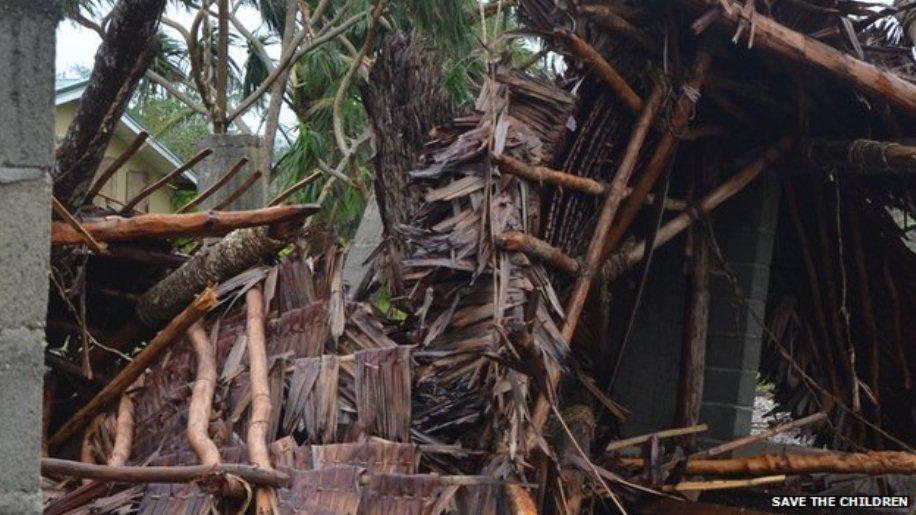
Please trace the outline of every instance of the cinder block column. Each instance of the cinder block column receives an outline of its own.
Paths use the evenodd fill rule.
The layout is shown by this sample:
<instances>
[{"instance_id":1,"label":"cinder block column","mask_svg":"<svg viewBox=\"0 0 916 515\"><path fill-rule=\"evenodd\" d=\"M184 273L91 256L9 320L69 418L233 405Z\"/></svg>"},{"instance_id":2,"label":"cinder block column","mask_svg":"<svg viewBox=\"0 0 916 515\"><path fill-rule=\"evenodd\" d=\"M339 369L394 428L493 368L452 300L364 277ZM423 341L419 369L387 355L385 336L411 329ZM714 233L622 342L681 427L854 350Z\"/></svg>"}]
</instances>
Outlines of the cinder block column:
<instances>
[{"instance_id":1,"label":"cinder block column","mask_svg":"<svg viewBox=\"0 0 916 515\"><path fill-rule=\"evenodd\" d=\"M256 170L261 152L261 140L258 136L237 134L210 134L200 143L199 148L211 148L214 152L197 166L198 176L198 191L202 192L212 185L231 169L240 158L247 157L250 161L226 185L202 204L201 209L209 209L219 204L246 182ZM263 208L267 201L267 181L270 170L261 170L262 174L261 178L241 196L224 209L233 211Z\"/></svg>"},{"instance_id":2,"label":"cinder block column","mask_svg":"<svg viewBox=\"0 0 916 515\"><path fill-rule=\"evenodd\" d=\"M0 455L4 463L0 470L0 513L33 514L41 513L41 495L39 489L39 470L44 328L47 306L51 213L49 173L53 157L54 67L55 31L59 16L57 0L0 0L0 81Z\"/></svg>"},{"instance_id":3,"label":"cinder block column","mask_svg":"<svg viewBox=\"0 0 916 515\"><path fill-rule=\"evenodd\" d=\"M780 201L780 187L775 172L769 171L724 205L714 215L716 237L724 258L729 264L748 302L746 307L737 301L733 286L723 277L714 274L712 281L703 401L700 420L709 424L710 430L702 436L710 441L720 441L748 435L750 431L763 333L761 323L764 319L768 290L770 268Z\"/></svg>"}]
</instances>

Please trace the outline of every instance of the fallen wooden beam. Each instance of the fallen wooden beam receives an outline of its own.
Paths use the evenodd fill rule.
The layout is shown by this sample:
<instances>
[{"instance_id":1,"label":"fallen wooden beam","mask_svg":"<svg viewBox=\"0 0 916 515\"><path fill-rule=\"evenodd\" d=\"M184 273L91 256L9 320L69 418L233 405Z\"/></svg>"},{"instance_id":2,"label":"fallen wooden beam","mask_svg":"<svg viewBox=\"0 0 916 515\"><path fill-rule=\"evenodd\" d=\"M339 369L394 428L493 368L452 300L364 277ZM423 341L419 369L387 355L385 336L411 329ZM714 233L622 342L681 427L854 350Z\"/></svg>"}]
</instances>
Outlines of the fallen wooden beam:
<instances>
[{"instance_id":1,"label":"fallen wooden beam","mask_svg":"<svg viewBox=\"0 0 916 515\"><path fill-rule=\"evenodd\" d=\"M227 463L218 465L150 466L112 466L91 464L55 458L41 458L41 475L72 477L119 483L185 483L196 482L210 476L228 474L236 476L249 483L260 486L288 487L291 481L287 474L271 469L265 469L254 466Z\"/></svg>"},{"instance_id":2,"label":"fallen wooden beam","mask_svg":"<svg viewBox=\"0 0 916 515\"><path fill-rule=\"evenodd\" d=\"M864 453L849 453L831 452L804 454L774 454L728 459L688 459L686 465L686 473L703 475L746 476L756 476L776 474L834 473L841 474L867 474L871 475L888 474L916 474L916 454L902 451L876 451ZM644 465L643 458L619 458L618 463L630 469L641 469Z\"/></svg>"},{"instance_id":3,"label":"fallen wooden beam","mask_svg":"<svg viewBox=\"0 0 916 515\"><path fill-rule=\"evenodd\" d=\"M232 192L224 199L214 207L214 210L220 210L224 209L240 197L257 182L261 178L262 174L261 170L256 170L235 190Z\"/></svg>"},{"instance_id":4,"label":"fallen wooden beam","mask_svg":"<svg viewBox=\"0 0 916 515\"><path fill-rule=\"evenodd\" d=\"M203 317L217 302L216 293L211 287L202 293L149 342L147 346L109 383L91 400L63 425L47 442L50 450L68 440L72 436L78 433L97 414L125 392L156 359L173 343L183 336L192 324Z\"/></svg>"},{"instance_id":5,"label":"fallen wooden beam","mask_svg":"<svg viewBox=\"0 0 916 515\"><path fill-rule=\"evenodd\" d=\"M791 430L800 428L825 420L828 416L823 412L819 412L809 416L783 424L758 434L744 437L728 442L719 445L691 455L691 458L705 458L717 456L740 448L756 442L765 440L774 436Z\"/></svg>"},{"instance_id":6,"label":"fallen wooden beam","mask_svg":"<svg viewBox=\"0 0 916 515\"><path fill-rule=\"evenodd\" d=\"M297 219L302 219L318 211L319 205L298 205L277 206L248 211L226 212L211 211L199 213L177 214L156 214L140 215L129 218L111 216L96 220L85 221L82 225L97 242L127 241L154 238L194 237L223 235L236 229L281 223ZM84 243L84 237L69 224L55 221L52 225L52 246L80 244Z\"/></svg>"},{"instance_id":7,"label":"fallen wooden beam","mask_svg":"<svg viewBox=\"0 0 916 515\"><path fill-rule=\"evenodd\" d=\"M698 11L708 13L710 8L719 7L715 14L715 21L728 29L735 30L743 23L754 28L748 32L753 35L752 45L765 49L793 62L814 66L830 73L840 79L848 82L868 93L887 100L911 115L916 115L916 86L890 71L885 71L810 37L786 27L764 14L756 13L749 17L745 15L743 7L732 0L677 0L682 4Z\"/></svg>"},{"instance_id":8,"label":"fallen wooden beam","mask_svg":"<svg viewBox=\"0 0 916 515\"><path fill-rule=\"evenodd\" d=\"M641 444L647 441L654 436L661 439L687 435L706 431L708 428L708 424L700 424L687 427L669 429L632 437L612 442L605 448L605 452L610 452Z\"/></svg>"}]
</instances>

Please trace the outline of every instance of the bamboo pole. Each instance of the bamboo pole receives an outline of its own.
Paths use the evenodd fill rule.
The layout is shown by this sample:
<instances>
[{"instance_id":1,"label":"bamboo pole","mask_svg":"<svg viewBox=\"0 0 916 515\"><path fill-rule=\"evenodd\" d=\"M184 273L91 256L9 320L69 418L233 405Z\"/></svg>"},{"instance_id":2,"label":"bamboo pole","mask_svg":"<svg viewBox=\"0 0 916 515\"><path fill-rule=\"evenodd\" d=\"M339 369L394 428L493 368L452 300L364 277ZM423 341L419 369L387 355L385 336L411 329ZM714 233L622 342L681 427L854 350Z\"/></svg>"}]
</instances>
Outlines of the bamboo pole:
<instances>
[{"instance_id":1,"label":"bamboo pole","mask_svg":"<svg viewBox=\"0 0 916 515\"><path fill-rule=\"evenodd\" d=\"M709 458L721 455L757 442L765 440L777 435L796 429L808 426L827 419L827 414L823 412L819 412L808 416L783 424L758 434L740 438L693 454L689 457L692 459Z\"/></svg>"},{"instance_id":2,"label":"bamboo pole","mask_svg":"<svg viewBox=\"0 0 916 515\"><path fill-rule=\"evenodd\" d=\"M261 170L256 170L235 190L213 208L214 210L218 211L224 209L237 199L249 189L261 178L262 174Z\"/></svg>"},{"instance_id":3,"label":"bamboo pole","mask_svg":"<svg viewBox=\"0 0 916 515\"><path fill-rule=\"evenodd\" d=\"M56 197L52 196L52 207L55 213L62 218L67 225L74 230L87 245L97 254L105 254L107 250L107 246L103 243L98 242L64 206L58 201Z\"/></svg>"},{"instance_id":4,"label":"bamboo pole","mask_svg":"<svg viewBox=\"0 0 916 515\"><path fill-rule=\"evenodd\" d=\"M140 215L129 218L113 216L96 221L85 222L81 225L98 241L109 242L158 238L163 239L179 237L210 236L225 234L237 229L281 223L306 217L318 211L318 205L284 205L247 211L225 212L210 211L197 213L175 214L156 214ZM67 223L53 222L51 230L52 246L70 245L83 243L83 236Z\"/></svg>"},{"instance_id":5,"label":"bamboo pole","mask_svg":"<svg viewBox=\"0 0 916 515\"><path fill-rule=\"evenodd\" d=\"M128 213L138 204L158 189L174 180L177 176L191 168L208 156L214 151L208 148L203 150L186 162L145 188L125 203L120 212L121 214Z\"/></svg>"},{"instance_id":6,"label":"bamboo pole","mask_svg":"<svg viewBox=\"0 0 916 515\"><path fill-rule=\"evenodd\" d=\"M750 20L745 13L745 9L731 0L679 0L680 3L699 11L706 12L712 7L721 6L715 13L717 22L730 29L735 29L741 24L752 24L753 45L774 53L790 61L817 67L879 98L885 99L911 115L916 114L916 86L890 71L885 71L834 48L822 42L786 27L766 15L755 12Z\"/></svg>"},{"instance_id":7,"label":"bamboo pole","mask_svg":"<svg viewBox=\"0 0 916 515\"><path fill-rule=\"evenodd\" d=\"M265 469L254 466L227 463L219 466L205 465L163 466L114 466L90 464L55 458L41 458L41 475L72 477L119 483L192 483L210 475L231 474L251 484L267 487L289 487L290 479L287 474L271 469Z\"/></svg>"},{"instance_id":8,"label":"bamboo pole","mask_svg":"<svg viewBox=\"0 0 916 515\"><path fill-rule=\"evenodd\" d=\"M139 133L127 148L103 171L99 175L88 191L86 198L90 200L94 198L122 166L141 149L149 136L146 131L140 131Z\"/></svg>"},{"instance_id":9,"label":"bamboo pole","mask_svg":"<svg viewBox=\"0 0 916 515\"><path fill-rule=\"evenodd\" d=\"M187 435L189 442L203 465L219 465L221 461L219 450L209 435L209 428L213 396L215 391L217 376L215 349L207 336L202 324L198 320L188 329L187 334L194 349L197 360L197 370L188 411Z\"/></svg>"},{"instance_id":10,"label":"bamboo pole","mask_svg":"<svg viewBox=\"0 0 916 515\"><path fill-rule=\"evenodd\" d=\"M690 73L683 87L684 91L678 99L670 123L670 129L663 134L644 170L633 188L632 193L624 204L607 238L603 252L603 260L607 259L629 229L657 180L666 169L677 148L680 134L684 132L694 112L698 94L712 62L711 55L707 47L702 44L692 64Z\"/></svg>"},{"instance_id":11,"label":"bamboo pole","mask_svg":"<svg viewBox=\"0 0 916 515\"><path fill-rule=\"evenodd\" d=\"M249 161L247 157L242 157L231 167L229 171L221 177L211 186L202 192L175 212L179 214L184 213L193 208L199 205L220 189L245 166Z\"/></svg>"},{"instance_id":12,"label":"bamboo pole","mask_svg":"<svg viewBox=\"0 0 916 515\"><path fill-rule=\"evenodd\" d=\"M206 288L185 310L180 313L162 330L147 345L130 363L87 404L83 407L52 436L48 443L50 449L54 449L79 431L98 413L127 390L161 354L183 335L192 324L203 317L210 308L216 305L217 299L215 291L211 288Z\"/></svg>"},{"instance_id":13,"label":"bamboo pole","mask_svg":"<svg viewBox=\"0 0 916 515\"><path fill-rule=\"evenodd\" d=\"M756 476L774 474L784 474L789 475L817 473L858 474L878 475L883 474L900 474L909 475L916 474L916 454L902 451L877 451L864 453L819 452L807 454L773 454L727 459L687 459L685 472L689 474L735 476ZM640 458L620 458L619 463L626 468L639 469L644 468L644 460Z\"/></svg>"},{"instance_id":14,"label":"bamboo pole","mask_svg":"<svg viewBox=\"0 0 916 515\"><path fill-rule=\"evenodd\" d=\"M249 460L258 467L267 470L272 469L267 442L271 411L271 405L269 385L269 371L266 344L263 298L260 286L256 285L246 292L247 320L246 332L248 353L251 396L251 412L246 441L248 446ZM259 488L255 491L256 513L265 515L273 513L274 499L275 494L272 490Z\"/></svg>"},{"instance_id":15,"label":"bamboo pole","mask_svg":"<svg viewBox=\"0 0 916 515\"><path fill-rule=\"evenodd\" d=\"M602 82L606 84L620 100L626 108L635 113L639 113L643 108L643 101L622 76L592 47L584 40L572 31L557 29L554 34L565 41L569 50L578 57L583 60Z\"/></svg>"}]
</instances>

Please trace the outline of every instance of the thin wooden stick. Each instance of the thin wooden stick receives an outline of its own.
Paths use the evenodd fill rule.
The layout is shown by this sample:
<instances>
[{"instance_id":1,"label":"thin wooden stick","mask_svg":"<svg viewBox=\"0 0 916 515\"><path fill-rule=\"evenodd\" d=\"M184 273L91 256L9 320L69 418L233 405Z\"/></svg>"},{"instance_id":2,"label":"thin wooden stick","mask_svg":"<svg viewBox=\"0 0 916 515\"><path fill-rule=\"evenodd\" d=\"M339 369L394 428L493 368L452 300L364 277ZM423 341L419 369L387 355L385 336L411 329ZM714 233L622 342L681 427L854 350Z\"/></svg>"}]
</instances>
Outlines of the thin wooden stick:
<instances>
[{"instance_id":1,"label":"thin wooden stick","mask_svg":"<svg viewBox=\"0 0 916 515\"><path fill-rule=\"evenodd\" d=\"M143 145L149 136L147 132L141 131L127 148L100 174L87 193L87 199L91 199L95 197L114 175Z\"/></svg>"},{"instance_id":2,"label":"thin wooden stick","mask_svg":"<svg viewBox=\"0 0 916 515\"><path fill-rule=\"evenodd\" d=\"M692 454L689 458L711 458L772 437L792 430L808 426L827 419L827 414L823 412L819 412L809 416L783 424L758 434L744 437Z\"/></svg>"},{"instance_id":3,"label":"thin wooden stick","mask_svg":"<svg viewBox=\"0 0 916 515\"><path fill-rule=\"evenodd\" d=\"M687 481L681 482L671 485L664 485L660 488L665 492L681 492L704 491L745 488L780 483L785 481L787 476L781 474L738 480Z\"/></svg>"},{"instance_id":4,"label":"thin wooden stick","mask_svg":"<svg viewBox=\"0 0 916 515\"><path fill-rule=\"evenodd\" d=\"M256 170L234 191L231 193L223 200L214 207L213 210L218 211L224 209L236 200L256 183L261 177L262 173L260 170Z\"/></svg>"},{"instance_id":5,"label":"thin wooden stick","mask_svg":"<svg viewBox=\"0 0 916 515\"><path fill-rule=\"evenodd\" d=\"M186 162L148 186L138 193L132 198L126 202L120 213L124 214L132 211L134 207L158 189L174 180L177 176L191 168L208 156L214 151L209 148L203 150Z\"/></svg>"},{"instance_id":6,"label":"thin wooden stick","mask_svg":"<svg viewBox=\"0 0 916 515\"><path fill-rule=\"evenodd\" d=\"M209 435L209 428L213 396L215 391L217 375L215 350L199 320L189 328L187 333L195 352L197 360L197 371L188 410L187 434L189 442L203 465L219 465L221 461L219 450Z\"/></svg>"},{"instance_id":7,"label":"thin wooden stick","mask_svg":"<svg viewBox=\"0 0 916 515\"><path fill-rule=\"evenodd\" d=\"M86 405L79 410L52 436L48 443L50 449L54 449L82 429L98 413L126 391L162 353L186 333L187 329L195 322L203 317L210 308L217 304L216 292L211 288L207 288L183 311L179 314L149 342L147 346L108 384Z\"/></svg>"},{"instance_id":8,"label":"thin wooden stick","mask_svg":"<svg viewBox=\"0 0 916 515\"><path fill-rule=\"evenodd\" d=\"M494 240L497 245L504 250L513 251L521 251L569 274L576 275L580 269L578 261L570 257L557 248L544 241L525 233L514 231L506 231L495 236Z\"/></svg>"},{"instance_id":9,"label":"thin wooden stick","mask_svg":"<svg viewBox=\"0 0 916 515\"><path fill-rule=\"evenodd\" d=\"M622 76L592 47L588 43L573 32L557 28L553 34L565 40L570 51L587 63L589 67L615 94L628 109L635 113L639 113L643 108L643 101Z\"/></svg>"},{"instance_id":10,"label":"thin wooden stick","mask_svg":"<svg viewBox=\"0 0 916 515\"><path fill-rule=\"evenodd\" d=\"M254 485L274 487L287 487L291 484L289 476L276 470L247 465L226 463L219 466L205 465L163 466L113 466L90 464L55 458L41 458L41 475L85 478L118 483L186 483L195 482L210 475L232 474Z\"/></svg>"},{"instance_id":11,"label":"thin wooden stick","mask_svg":"<svg viewBox=\"0 0 916 515\"><path fill-rule=\"evenodd\" d=\"M248 211L222 212L204 212L180 214L149 214L127 218L112 216L100 220L84 223L82 227L98 241L126 241L159 238L163 239L179 237L202 236L212 236L225 234L237 229L267 225L271 225L304 218L318 211L318 205L284 205ZM83 236L66 223L54 222L52 226L52 246L70 245L83 243Z\"/></svg>"},{"instance_id":12,"label":"thin wooden stick","mask_svg":"<svg viewBox=\"0 0 916 515\"><path fill-rule=\"evenodd\" d=\"M316 171L291 186L273 198L268 204L270 206L278 205L284 201L293 194L312 183L322 175L322 172Z\"/></svg>"},{"instance_id":13,"label":"thin wooden stick","mask_svg":"<svg viewBox=\"0 0 916 515\"><path fill-rule=\"evenodd\" d=\"M242 157L232 166L228 172L221 177L212 185L176 211L176 213L184 213L202 203L220 189L240 171L249 161L247 157Z\"/></svg>"},{"instance_id":14,"label":"thin wooden stick","mask_svg":"<svg viewBox=\"0 0 916 515\"><path fill-rule=\"evenodd\" d=\"M246 440L248 446L249 460L258 467L268 470L272 468L267 441L272 407L271 406L269 383L269 370L266 347L263 294L259 285L250 288L246 293L247 321L246 331L248 354L251 397L251 411ZM273 513L272 509L274 493L270 490L258 489L255 493L257 513Z\"/></svg>"},{"instance_id":15,"label":"thin wooden stick","mask_svg":"<svg viewBox=\"0 0 916 515\"><path fill-rule=\"evenodd\" d=\"M103 243L98 242L68 210L58 201L56 197L52 196L52 205L54 212L64 220L66 224L74 230L79 236L83 242L87 244L92 250L98 254L105 254L107 251L107 246Z\"/></svg>"},{"instance_id":16,"label":"thin wooden stick","mask_svg":"<svg viewBox=\"0 0 916 515\"><path fill-rule=\"evenodd\" d=\"M676 428L664 430L632 437L612 442L605 448L605 452L610 452L638 445L644 443L654 436L662 439L699 433L708 430L708 424L700 424L686 427Z\"/></svg>"}]
</instances>

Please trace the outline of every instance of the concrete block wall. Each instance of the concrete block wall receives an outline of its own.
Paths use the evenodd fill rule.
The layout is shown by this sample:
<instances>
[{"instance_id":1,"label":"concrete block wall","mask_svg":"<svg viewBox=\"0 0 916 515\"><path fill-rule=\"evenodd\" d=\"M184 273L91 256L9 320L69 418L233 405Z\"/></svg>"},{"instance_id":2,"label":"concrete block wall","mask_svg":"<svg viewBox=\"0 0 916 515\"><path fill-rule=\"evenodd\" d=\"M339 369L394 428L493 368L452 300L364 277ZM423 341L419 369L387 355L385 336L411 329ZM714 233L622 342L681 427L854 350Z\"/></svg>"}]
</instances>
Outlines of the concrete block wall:
<instances>
[{"instance_id":1,"label":"concrete block wall","mask_svg":"<svg viewBox=\"0 0 916 515\"><path fill-rule=\"evenodd\" d=\"M766 173L721 206L713 215L714 232L723 256L734 272L741 289L750 300L748 309L737 303L732 285L723 277L714 273L711 282L711 296L703 399L699 421L709 423L710 429L700 440L701 446L749 434L750 430L763 330L753 314L763 319L768 291L769 273L779 206L780 190L774 173ZM680 236L657 251L633 333L612 396L631 411L631 416L622 426L623 437L672 427L679 378L685 284L682 259L684 240Z\"/></svg>"},{"instance_id":2,"label":"concrete block wall","mask_svg":"<svg viewBox=\"0 0 916 515\"><path fill-rule=\"evenodd\" d=\"M0 454L4 463L0 470L0 514L40 514L39 468L43 365L44 325L47 307L51 213L49 172L53 162L54 36L60 9L55 0L0 0L0 66L4 71L0 76Z\"/></svg>"},{"instance_id":3,"label":"concrete block wall","mask_svg":"<svg viewBox=\"0 0 916 515\"><path fill-rule=\"evenodd\" d=\"M257 169L260 163L261 147L261 139L254 135L232 134L208 134L199 145L200 149L211 148L213 153L202 161L195 169L198 173L198 192L202 192L215 183L232 168L240 158L247 157L249 161L232 179L200 206L201 209L209 209L218 204L239 188ZM262 176L246 192L224 209L232 211L258 209L264 207L267 202L267 186L270 170L261 170Z\"/></svg>"}]
</instances>

